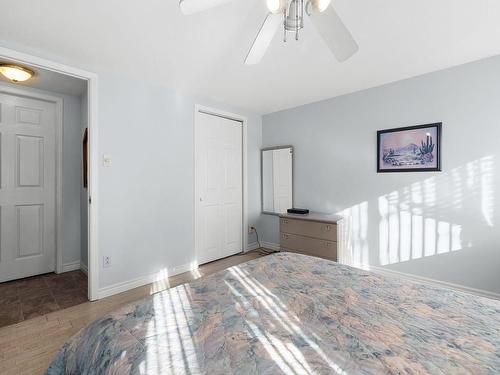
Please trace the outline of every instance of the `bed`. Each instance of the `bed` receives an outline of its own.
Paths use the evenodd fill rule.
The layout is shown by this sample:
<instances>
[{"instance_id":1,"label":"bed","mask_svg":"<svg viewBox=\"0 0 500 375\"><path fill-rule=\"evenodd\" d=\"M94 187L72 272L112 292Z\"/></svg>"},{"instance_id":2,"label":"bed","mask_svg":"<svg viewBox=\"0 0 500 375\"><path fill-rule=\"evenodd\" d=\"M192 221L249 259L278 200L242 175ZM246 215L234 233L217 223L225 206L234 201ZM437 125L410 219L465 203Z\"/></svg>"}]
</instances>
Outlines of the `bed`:
<instances>
[{"instance_id":1,"label":"bed","mask_svg":"<svg viewBox=\"0 0 500 375\"><path fill-rule=\"evenodd\" d=\"M277 253L236 266L188 284L167 290L126 306L86 327L63 346L46 374L470 374L498 374L500 370L500 302L467 294L367 272L322 259L291 253Z\"/></svg>"}]
</instances>

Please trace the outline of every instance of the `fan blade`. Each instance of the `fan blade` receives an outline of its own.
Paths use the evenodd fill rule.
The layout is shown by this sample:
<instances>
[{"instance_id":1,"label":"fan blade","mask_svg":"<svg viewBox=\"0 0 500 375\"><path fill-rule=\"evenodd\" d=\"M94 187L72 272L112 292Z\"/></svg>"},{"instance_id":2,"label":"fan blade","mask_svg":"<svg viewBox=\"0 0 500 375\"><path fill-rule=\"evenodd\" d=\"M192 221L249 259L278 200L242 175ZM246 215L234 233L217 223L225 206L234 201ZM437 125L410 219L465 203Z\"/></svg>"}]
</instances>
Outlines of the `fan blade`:
<instances>
[{"instance_id":1,"label":"fan blade","mask_svg":"<svg viewBox=\"0 0 500 375\"><path fill-rule=\"evenodd\" d=\"M322 12L314 12L309 16L312 22L330 50L332 51L338 61L342 62L348 59L356 53L360 49L350 32L344 24L334 9L332 5L331 5Z\"/></svg>"},{"instance_id":2,"label":"fan blade","mask_svg":"<svg viewBox=\"0 0 500 375\"><path fill-rule=\"evenodd\" d=\"M265 54L268 48L278 29L283 23L283 15L279 14L275 15L276 14L269 13L266 18L255 39L249 51L245 60L245 64L250 65L258 64L261 60Z\"/></svg>"},{"instance_id":3,"label":"fan blade","mask_svg":"<svg viewBox=\"0 0 500 375\"><path fill-rule=\"evenodd\" d=\"M181 11L184 15L189 15L219 6L232 1L233 0L180 0L180 4L179 4Z\"/></svg>"}]
</instances>

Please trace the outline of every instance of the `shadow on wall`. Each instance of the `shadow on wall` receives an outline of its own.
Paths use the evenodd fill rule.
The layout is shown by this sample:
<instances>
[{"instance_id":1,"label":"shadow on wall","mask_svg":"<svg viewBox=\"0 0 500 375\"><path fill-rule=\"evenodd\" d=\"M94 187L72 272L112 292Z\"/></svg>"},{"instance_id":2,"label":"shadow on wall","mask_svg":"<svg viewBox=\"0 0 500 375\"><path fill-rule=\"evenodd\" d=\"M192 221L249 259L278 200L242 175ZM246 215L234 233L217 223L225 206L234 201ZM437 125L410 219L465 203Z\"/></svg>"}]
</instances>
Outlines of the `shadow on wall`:
<instances>
[{"instance_id":1,"label":"shadow on wall","mask_svg":"<svg viewBox=\"0 0 500 375\"><path fill-rule=\"evenodd\" d=\"M473 247L477 239L494 231L495 198L494 193L494 173L495 161L494 156L486 156L453 169L383 195L373 202L365 201L339 212L345 218L339 229L340 233L339 262L363 268L370 264L374 264L375 259L369 260L369 248L368 233L376 228L369 228L369 210L377 210L378 214L378 263L383 266L454 252ZM474 229L463 224L467 216L467 222L475 223Z\"/></svg>"}]
</instances>

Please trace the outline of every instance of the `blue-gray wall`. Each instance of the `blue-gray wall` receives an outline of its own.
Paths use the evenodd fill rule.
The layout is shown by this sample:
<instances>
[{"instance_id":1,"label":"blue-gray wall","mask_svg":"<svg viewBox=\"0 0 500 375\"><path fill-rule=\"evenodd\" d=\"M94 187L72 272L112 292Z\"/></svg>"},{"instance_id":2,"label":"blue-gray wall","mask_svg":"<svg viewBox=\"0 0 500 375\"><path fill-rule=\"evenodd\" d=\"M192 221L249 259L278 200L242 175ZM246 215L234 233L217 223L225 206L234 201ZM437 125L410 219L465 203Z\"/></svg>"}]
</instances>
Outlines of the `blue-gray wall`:
<instances>
[{"instance_id":1,"label":"blue-gray wall","mask_svg":"<svg viewBox=\"0 0 500 375\"><path fill-rule=\"evenodd\" d=\"M112 257L112 268L100 268L100 288L150 275L163 270L186 265L196 260L194 252L194 120L195 104L205 105L248 116L248 221L250 225L256 223L260 214L260 180L254 176L260 176L259 151L261 143L261 116L199 98L174 92L163 87L151 85L137 79L101 72L99 76L99 155L109 155L112 159L112 167L99 167L99 232L100 264L104 254Z\"/></svg>"},{"instance_id":2,"label":"blue-gray wall","mask_svg":"<svg viewBox=\"0 0 500 375\"><path fill-rule=\"evenodd\" d=\"M264 147L289 144L295 146L295 206L330 213L342 212L351 220L346 233L349 237L352 263L388 267L394 270L500 293L500 57L489 59L324 101L264 116L262 134ZM442 173L414 173L376 174L376 131L383 129L443 121ZM275 217L262 215L260 226L265 242L279 243L278 222Z\"/></svg>"},{"instance_id":3,"label":"blue-gray wall","mask_svg":"<svg viewBox=\"0 0 500 375\"><path fill-rule=\"evenodd\" d=\"M63 166L62 179L63 184L62 189L62 240L63 264L66 264L80 261L81 245L81 226L80 215L81 211L80 200L80 192L82 180L81 147L81 98L79 97L52 93L63 98L63 149L62 162Z\"/></svg>"}]
</instances>

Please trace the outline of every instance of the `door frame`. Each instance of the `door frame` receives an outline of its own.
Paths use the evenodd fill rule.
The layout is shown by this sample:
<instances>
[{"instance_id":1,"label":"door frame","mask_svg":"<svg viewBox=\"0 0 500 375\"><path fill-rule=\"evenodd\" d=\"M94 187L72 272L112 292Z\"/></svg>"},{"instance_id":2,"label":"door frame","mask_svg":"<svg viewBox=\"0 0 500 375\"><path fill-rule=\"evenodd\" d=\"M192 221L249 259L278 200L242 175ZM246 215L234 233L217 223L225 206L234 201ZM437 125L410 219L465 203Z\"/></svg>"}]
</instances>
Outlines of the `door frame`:
<instances>
[{"instance_id":1,"label":"door frame","mask_svg":"<svg viewBox=\"0 0 500 375\"><path fill-rule=\"evenodd\" d=\"M88 293L88 297L91 301L99 299L98 291L99 285L99 264L98 219L98 176L99 164L98 141L98 76L94 73L66 65L14 50L6 48L0 46L0 59L5 59L13 62L47 70L82 79L87 81L88 109L89 161L89 170L88 195L91 200L87 206L88 212L88 278L89 284ZM58 211L59 219L61 216Z\"/></svg>"},{"instance_id":2,"label":"door frame","mask_svg":"<svg viewBox=\"0 0 500 375\"><path fill-rule=\"evenodd\" d=\"M242 252L247 252L248 233L247 229L248 225L247 208L248 204L247 173L247 127L248 121L247 117L237 114L198 104L196 104L194 112L193 131L193 201L194 205L193 210L193 233L195 256L194 269L199 266L197 257L199 252L198 246L197 225L197 221L198 209L196 191L196 159L197 155L196 142L196 132L198 113L203 113L224 118L242 123Z\"/></svg>"},{"instance_id":3,"label":"door frame","mask_svg":"<svg viewBox=\"0 0 500 375\"><path fill-rule=\"evenodd\" d=\"M14 87L7 83L0 85L0 93L47 102L55 104L55 111L56 119L55 130L56 160L55 173L56 177L55 186L56 193L55 206L55 226L56 232L55 242L56 246L55 251L55 273L63 273L62 235L62 174L63 170L62 166L63 152L63 134L64 130L63 119L64 114L63 109L63 99L59 97L31 91L30 88L22 86Z\"/></svg>"}]
</instances>

